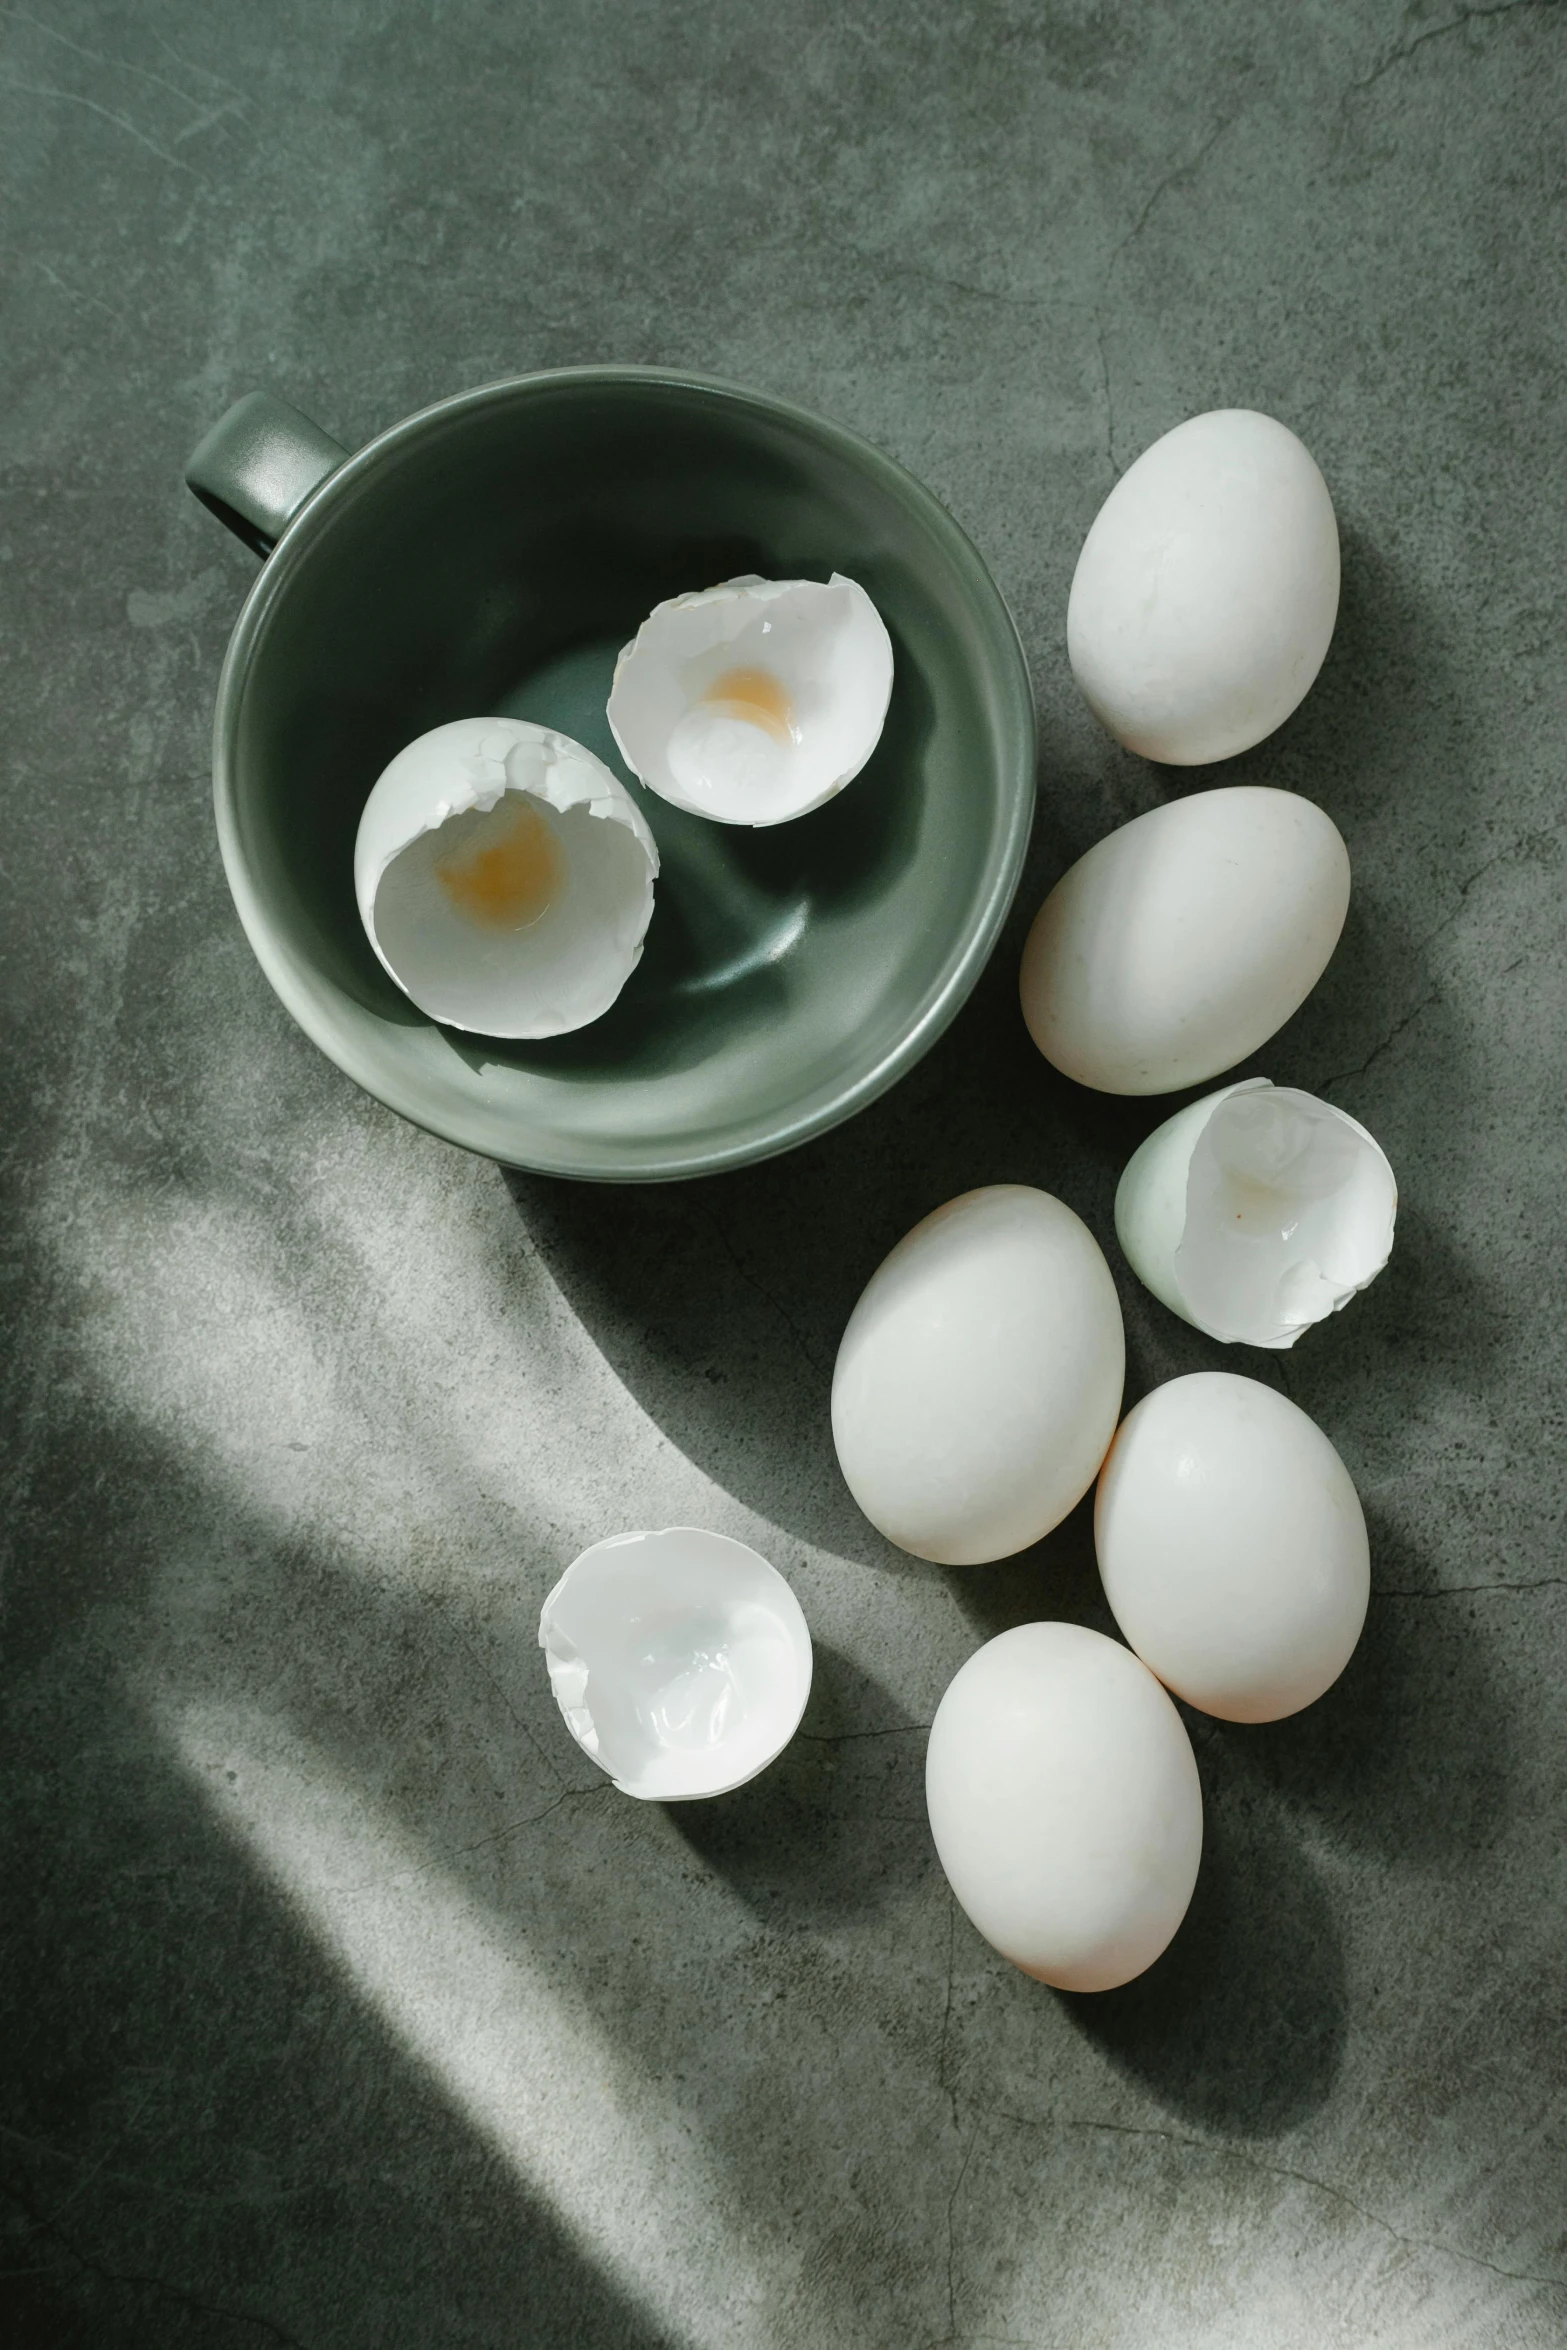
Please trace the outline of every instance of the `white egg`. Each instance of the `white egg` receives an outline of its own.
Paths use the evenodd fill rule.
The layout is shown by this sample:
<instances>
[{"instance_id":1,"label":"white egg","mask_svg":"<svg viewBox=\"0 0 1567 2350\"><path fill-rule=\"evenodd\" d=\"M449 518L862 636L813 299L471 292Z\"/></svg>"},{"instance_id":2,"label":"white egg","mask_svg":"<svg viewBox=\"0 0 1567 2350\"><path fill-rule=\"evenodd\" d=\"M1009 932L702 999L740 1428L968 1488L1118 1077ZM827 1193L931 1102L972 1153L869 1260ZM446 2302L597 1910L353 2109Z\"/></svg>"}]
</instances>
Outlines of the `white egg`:
<instances>
[{"instance_id":1,"label":"white egg","mask_svg":"<svg viewBox=\"0 0 1567 2350\"><path fill-rule=\"evenodd\" d=\"M747 1782L774 1760L794 1735L811 1689L812 1648L803 1613L789 1584L762 1555L731 1538L697 1528L625 1534L594 1545L575 1560L544 1602L538 1630L554 1695L574 1738L628 1796L665 1802L717 1795Z\"/></svg>"},{"instance_id":2,"label":"white egg","mask_svg":"<svg viewBox=\"0 0 1567 2350\"><path fill-rule=\"evenodd\" d=\"M1332 503L1321 473L1302 443L1281 423L1251 410L1224 410L1193 417L1158 440L1125 473L1102 506L1080 553L1070 595L1067 629L1070 664L1088 704L1118 742L1150 759L1185 765L1224 759L1264 739L1296 708L1320 670L1333 632L1340 587L1339 543Z\"/></svg>"},{"instance_id":3,"label":"white egg","mask_svg":"<svg viewBox=\"0 0 1567 2350\"><path fill-rule=\"evenodd\" d=\"M832 1428L842 1473L860 1509L887 1538L913 1555L947 1564L972 1565L1015 1553L1040 1539L1066 1515L1092 1484L1116 1425L1124 1376L1124 1337L1115 1284L1092 1233L1062 1201L1025 1185L999 1185L964 1194L926 1217L894 1248L867 1285L848 1322L837 1356L832 1393Z\"/></svg>"},{"instance_id":4,"label":"white egg","mask_svg":"<svg viewBox=\"0 0 1567 2350\"><path fill-rule=\"evenodd\" d=\"M478 717L444 724L405 746L378 778L361 817L355 849L355 886L361 917L377 956L399 987L432 1019L495 1037L542 1038L580 1028L609 1009L640 958L660 862L654 839L626 789L594 755L569 738L521 720Z\"/></svg>"},{"instance_id":5,"label":"white egg","mask_svg":"<svg viewBox=\"0 0 1567 2350\"><path fill-rule=\"evenodd\" d=\"M1317 1699L1341 1674L1360 1636L1369 1600L1369 1549L1364 1517L1352 1480L1332 1445L1305 1413L1271 1387L1231 1373L1199 1373L1172 1381L1143 1398L1123 1422L1100 1477L1095 1516L1096 1547L1106 1595L1117 1622L1138 1656L1180 1697L1204 1712L1237 1722L1268 1722L1292 1714Z\"/></svg>"},{"instance_id":6,"label":"white egg","mask_svg":"<svg viewBox=\"0 0 1567 2350\"><path fill-rule=\"evenodd\" d=\"M941 1700L929 1739L926 1779L929 1816L937 1853L957 1900L982 1935L1024 1973L1068 1991L1112 1989L1144 1971L1165 1949L1187 1911L1202 1847L1202 1801L1197 1769L1185 1728L1159 1681L1128 1650L1098 1632L1067 1623L1031 1623L992 1639L962 1666Z\"/></svg>"},{"instance_id":7,"label":"white egg","mask_svg":"<svg viewBox=\"0 0 1567 2350\"><path fill-rule=\"evenodd\" d=\"M1038 1049L1064 1074L1103 1092L1139 1096L1177 1090L1219 1074L1256 1051L1299 1008L1327 965L1343 927L1350 893L1349 854L1334 824L1316 805L1292 793L1249 784L1204 791L1151 810L1097 842L1052 889L1030 929L1019 974L1023 1014Z\"/></svg>"},{"instance_id":8,"label":"white egg","mask_svg":"<svg viewBox=\"0 0 1567 2350\"><path fill-rule=\"evenodd\" d=\"M880 738L892 686L893 658L889 633L869 596L856 582L835 573L829 582L771 581L749 576L659 604L620 656L608 705L608 720L627 764L648 787L677 806L722 823L768 827L817 809L860 772Z\"/></svg>"},{"instance_id":9,"label":"white egg","mask_svg":"<svg viewBox=\"0 0 1567 2350\"><path fill-rule=\"evenodd\" d=\"M1116 1230L1129 1263L1147 1287L1177 1314L1212 1337L1276 1349L1290 1347L1309 1326L1341 1309L1383 1269L1392 1248L1397 1205L1397 1186L1386 1156L1365 1128L1333 1105L1258 1077L1221 1090L1179 1112L1147 1138L1123 1171L1115 1202Z\"/></svg>"}]
</instances>

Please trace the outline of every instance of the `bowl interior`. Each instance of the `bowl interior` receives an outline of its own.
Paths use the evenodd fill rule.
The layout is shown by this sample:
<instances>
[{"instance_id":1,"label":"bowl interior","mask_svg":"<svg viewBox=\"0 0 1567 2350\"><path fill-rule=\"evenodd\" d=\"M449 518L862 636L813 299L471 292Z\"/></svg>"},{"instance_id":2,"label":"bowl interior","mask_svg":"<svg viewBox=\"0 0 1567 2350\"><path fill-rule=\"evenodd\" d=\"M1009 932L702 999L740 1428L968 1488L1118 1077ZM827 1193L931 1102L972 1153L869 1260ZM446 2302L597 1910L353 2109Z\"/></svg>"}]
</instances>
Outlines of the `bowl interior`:
<instances>
[{"instance_id":1,"label":"bowl interior","mask_svg":"<svg viewBox=\"0 0 1567 2350\"><path fill-rule=\"evenodd\" d=\"M910 476L851 435L775 402L675 379L606 371L518 381L429 411L361 452L310 504L267 563L232 648L218 744L218 813L225 858L246 927L275 986L317 1042L376 1096L448 1138L515 1165L613 1179L691 1174L760 1157L820 1131L880 1092L935 1038L978 974L1014 887L1033 804L1032 714L1024 662L1004 606L967 539ZM375 777L403 744L447 719L498 713L539 721L580 739L629 784L657 840L663 865L643 959L611 1012L586 1030L540 1043L497 1042L435 1026L394 988L364 939L351 886L355 830ZM861 581L893 637L896 679L882 742L862 775L819 812L765 831L719 826L680 812L634 783L619 759L603 713L616 656L657 600L741 573L826 579L835 568Z\"/></svg>"}]
</instances>

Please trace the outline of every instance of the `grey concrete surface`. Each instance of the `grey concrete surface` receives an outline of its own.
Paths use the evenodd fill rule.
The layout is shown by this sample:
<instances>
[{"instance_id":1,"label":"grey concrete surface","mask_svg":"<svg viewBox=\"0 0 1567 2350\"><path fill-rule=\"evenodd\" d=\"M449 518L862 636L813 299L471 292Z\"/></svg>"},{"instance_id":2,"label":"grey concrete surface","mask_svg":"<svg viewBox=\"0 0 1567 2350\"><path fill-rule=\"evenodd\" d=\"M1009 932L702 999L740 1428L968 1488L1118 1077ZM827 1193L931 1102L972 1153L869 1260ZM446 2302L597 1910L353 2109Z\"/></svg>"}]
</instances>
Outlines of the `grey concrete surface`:
<instances>
[{"instance_id":1,"label":"grey concrete surface","mask_svg":"<svg viewBox=\"0 0 1567 2350\"><path fill-rule=\"evenodd\" d=\"M1549 2350L1567 2340L1562 2013L1563 892L1567 10L1553 3L998 0L552 0L42 0L0 8L0 673L6 1485L2 2310L25 2344L688 2350L1316 2350L1323 2345ZM1020 619L1041 708L1040 820L1013 928L956 1031L876 1110L809 1151L722 1183L624 1196L506 1175L403 1127L320 1060L270 996L230 912L207 807L207 730L219 660L253 563L181 489L185 453L233 396L270 382L350 443L433 397L506 372L605 357L693 365L783 391L861 428L922 475L976 537ZM1278 737L1223 772L1303 789L1345 830L1357 879L1349 931L1319 990L1258 1066L1340 1101L1384 1140L1405 1191L1398 1252L1378 1287L1286 1359L1247 1358L1319 1419L1357 1477L1373 1528L1375 1593L1363 1646L1339 1687L1297 1721L1243 1732L1193 1719L1210 1835L1194 1911L1164 1962L1121 1994L1062 1998L1010 1972L953 1911L923 1823L921 1733L952 1670L991 1629L1041 1614L1103 1622L1083 1515L1021 1562L950 1575L899 1558L858 1519L834 1473L825 1400L840 1322L885 1247L925 1209L977 1181L1024 1178L1061 1192L1106 1239L1116 1171L1159 1113L1056 1082L1025 1040L1012 993L1020 932L1051 878L1109 825L1194 784L1117 752L1077 701L1062 644L1074 554L1118 467L1188 413L1260 405L1304 434L1338 501L1347 558L1340 630L1318 688ZM777 1769L728 1801L664 1812L618 1799L565 1738L533 1642L538 1600L574 1550L612 1530L684 1518L751 1539L794 1577L821 1647L806 1730ZM1221 1356L1124 1279L1133 1392Z\"/></svg>"}]
</instances>

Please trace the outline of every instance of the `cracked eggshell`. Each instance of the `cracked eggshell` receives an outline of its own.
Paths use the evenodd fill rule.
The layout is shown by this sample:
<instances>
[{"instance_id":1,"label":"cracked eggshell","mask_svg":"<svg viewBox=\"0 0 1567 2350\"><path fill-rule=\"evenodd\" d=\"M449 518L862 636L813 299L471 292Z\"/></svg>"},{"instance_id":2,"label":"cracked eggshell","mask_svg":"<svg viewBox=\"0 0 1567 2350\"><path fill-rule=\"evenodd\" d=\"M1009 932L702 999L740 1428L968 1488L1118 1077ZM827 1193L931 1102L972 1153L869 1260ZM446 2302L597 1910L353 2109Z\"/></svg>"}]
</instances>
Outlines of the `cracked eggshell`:
<instances>
[{"instance_id":1,"label":"cracked eggshell","mask_svg":"<svg viewBox=\"0 0 1567 2350\"><path fill-rule=\"evenodd\" d=\"M960 1669L938 1706L927 1753L926 1798L937 1854L959 1904L982 1935L1024 1973L1068 1991L1110 1990L1143 1972L1166 1948L1188 1908L1201 1856L1203 1820L1199 1779L1187 1731L1159 1680L1126 1647L1086 1627L1054 1622L1025 1624L989 1641Z\"/></svg>"},{"instance_id":2,"label":"cracked eggshell","mask_svg":"<svg viewBox=\"0 0 1567 2350\"><path fill-rule=\"evenodd\" d=\"M1100 1476L1095 1509L1095 1541L1104 1589L1116 1622L1138 1656L1177 1696L1206 1713L1236 1722L1269 1722L1295 1713L1322 1695L1344 1670L1361 1634L1369 1598L1369 1544L1361 1505L1347 1470L1330 1442L1302 1410L1270 1386L1218 1371L1179 1378L1145 1396L1123 1421Z\"/></svg>"},{"instance_id":3,"label":"cracked eggshell","mask_svg":"<svg viewBox=\"0 0 1567 2350\"><path fill-rule=\"evenodd\" d=\"M1299 439L1277 420L1249 410L1222 410L1192 418L1153 443L1122 476L1099 511L1081 551L1070 592L1067 627L1069 661L1088 705L1119 743L1155 761L1186 765L1225 759L1263 740L1297 707L1318 674L1334 630L1340 587L1339 541L1331 498L1319 469Z\"/></svg>"},{"instance_id":4,"label":"cracked eggshell","mask_svg":"<svg viewBox=\"0 0 1567 2350\"><path fill-rule=\"evenodd\" d=\"M1012 1554L1036 1542L1068 1513L1094 1481L1119 1415L1125 1360L1122 1320L1112 1275L1090 1231L1062 1201L1025 1185L998 1185L966 1193L925 1218L888 1254L854 1308L837 1353L832 1392L832 1429L841 1471L860 1510L890 1541L916 1556L949 1565L974 1565Z\"/></svg>"},{"instance_id":5,"label":"cracked eggshell","mask_svg":"<svg viewBox=\"0 0 1567 2350\"><path fill-rule=\"evenodd\" d=\"M607 1011L639 961L660 861L652 835L626 789L593 754L566 736L518 719L477 718L443 724L404 747L378 778L362 814L355 847L355 892L369 941L391 977L422 1011L450 1026L496 1037L541 1038L580 1028Z\"/></svg>"},{"instance_id":6,"label":"cracked eggshell","mask_svg":"<svg viewBox=\"0 0 1567 2350\"><path fill-rule=\"evenodd\" d=\"M893 653L887 629L869 596L857 583L835 572L829 583L742 578L659 604L620 656L607 708L609 723L626 762L647 787L680 808L722 823L759 827L785 822L822 806L861 771L880 738L893 682Z\"/></svg>"},{"instance_id":7,"label":"cracked eggshell","mask_svg":"<svg viewBox=\"0 0 1567 2350\"><path fill-rule=\"evenodd\" d=\"M1125 1096L1176 1091L1221 1073L1253 1053L1292 1016L1321 977L1341 934L1350 895L1349 857L1341 835L1322 809L1293 793L1248 784L1205 791L1151 810L1099 841L1055 884L1030 930L1021 964L1020 993L1025 1020L1039 1051L1062 1073L1097 1090Z\"/></svg>"},{"instance_id":8,"label":"cracked eggshell","mask_svg":"<svg viewBox=\"0 0 1567 2350\"><path fill-rule=\"evenodd\" d=\"M1310 1095L1256 1078L1221 1090L1179 1112L1147 1138L1128 1164L1118 1185L1114 1214L1120 1244L1137 1276L1170 1309L1213 1338L1277 1349L1291 1347L1305 1329L1346 1305L1386 1265L1394 1237L1398 1192L1391 1167L1376 1140L1345 1112Z\"/></svg>"},{"instance_id":9,"label":"cracked eggshell","mask_svg":"<svg viewBox=\"0 0 1567 2350\"><path fill-rule=\"evenodd\" d=\"M811 1689L812 1649L804 1615L789 1584L764 1557L736 1540L698 1528L677 1528L617 1536L592 1546L574 1561L544 1602L538 1630L554 1695L573 1737L626 1795L664 1802L714 1796L742 1785L772 1762L794 1735Z\"/></svg>"}]
</instances>

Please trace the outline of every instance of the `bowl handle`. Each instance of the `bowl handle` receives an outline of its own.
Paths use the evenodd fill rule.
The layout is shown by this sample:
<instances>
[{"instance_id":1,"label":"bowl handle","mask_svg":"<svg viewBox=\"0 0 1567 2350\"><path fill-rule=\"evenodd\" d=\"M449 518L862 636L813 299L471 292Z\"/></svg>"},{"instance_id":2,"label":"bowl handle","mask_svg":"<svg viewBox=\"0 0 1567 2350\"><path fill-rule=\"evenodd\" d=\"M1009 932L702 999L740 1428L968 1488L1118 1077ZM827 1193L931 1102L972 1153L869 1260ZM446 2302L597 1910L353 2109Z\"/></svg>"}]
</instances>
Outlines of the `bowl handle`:
<instances>
[{"instance_id":1,"label":"bowl handle","mask_svg":"<svg viewBox=\"0 0 1567 2350\"><path fill-rule=\"evenodd\" d=\"M269 391L255 391L238 400L204 435L185 467L185 480L195 496L256 553L265 557L310 493L345 461L349 452L288 403Z\"/></svg>"}]
</instances>

